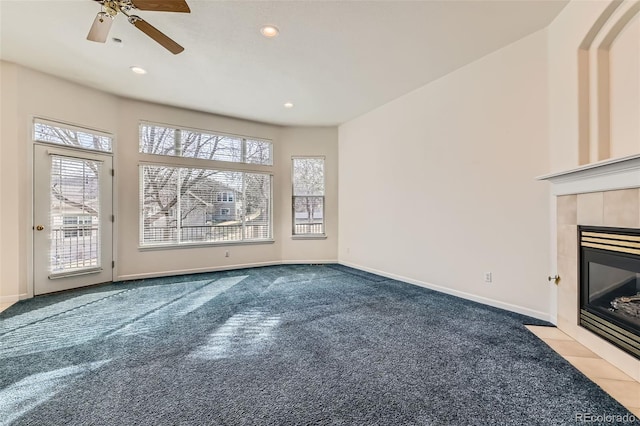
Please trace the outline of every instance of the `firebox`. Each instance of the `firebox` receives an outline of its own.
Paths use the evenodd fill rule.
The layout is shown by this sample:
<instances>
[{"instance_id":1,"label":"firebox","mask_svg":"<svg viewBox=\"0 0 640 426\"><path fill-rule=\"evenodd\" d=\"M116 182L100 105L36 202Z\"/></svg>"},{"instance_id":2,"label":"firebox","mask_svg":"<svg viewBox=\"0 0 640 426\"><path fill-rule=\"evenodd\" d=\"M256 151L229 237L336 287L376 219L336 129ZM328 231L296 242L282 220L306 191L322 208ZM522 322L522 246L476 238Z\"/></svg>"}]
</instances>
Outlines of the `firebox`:
<instances>
[{"instance_id":1,"label":"firebox","mask_svg":"<svg viewBox=\"0 0 640 426\"><path fill-rule=\"evenodd\" d=\"M639 359L640 359L640 229L632 229L585 226L578 226L580 248L579 279L580 284L579 299L580 307L579 324L588 329Z\"/></svg>"}]
</instances>

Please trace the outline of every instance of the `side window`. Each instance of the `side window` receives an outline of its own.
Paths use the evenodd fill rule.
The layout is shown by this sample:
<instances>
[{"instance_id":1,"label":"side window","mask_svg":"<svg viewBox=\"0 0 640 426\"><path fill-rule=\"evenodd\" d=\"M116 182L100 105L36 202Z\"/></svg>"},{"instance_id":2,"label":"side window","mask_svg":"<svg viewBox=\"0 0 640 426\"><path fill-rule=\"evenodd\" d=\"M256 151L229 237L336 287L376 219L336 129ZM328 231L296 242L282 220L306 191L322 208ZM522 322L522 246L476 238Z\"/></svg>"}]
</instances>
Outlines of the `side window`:
<instances>
[{"instance_id":1,"label":"side window","mask_svg":"<svg viewBox=\"0 0 640 426\"><path fill-rule=\"evenodd\" d=\"M292 199L293 233L294 236L325 236L325 223L324 214L325 192L324 165L324 157L293 157L292 168L293 195Z\"/></svg>"}]
</instances>

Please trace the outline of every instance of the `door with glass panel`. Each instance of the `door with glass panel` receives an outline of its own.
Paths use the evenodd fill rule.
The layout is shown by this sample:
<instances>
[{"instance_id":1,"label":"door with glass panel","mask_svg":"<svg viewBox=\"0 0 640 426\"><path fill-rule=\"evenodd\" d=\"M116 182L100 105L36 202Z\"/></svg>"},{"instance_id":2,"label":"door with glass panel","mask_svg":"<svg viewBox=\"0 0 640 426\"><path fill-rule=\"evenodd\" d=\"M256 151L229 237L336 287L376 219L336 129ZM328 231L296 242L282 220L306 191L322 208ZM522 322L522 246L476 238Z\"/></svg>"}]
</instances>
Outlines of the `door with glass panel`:
<instances>
[{"instance_id":1,"label":"door with glass panel","mask_svg":"<svg viewBox=\"0 0 640 426\"><path fill-rule=\"evenodd\" d=\"M36 295L112 281L112 159L110 155L56 146L35 144L34 149L34 291Z\"/></svg>"}]
</instances>

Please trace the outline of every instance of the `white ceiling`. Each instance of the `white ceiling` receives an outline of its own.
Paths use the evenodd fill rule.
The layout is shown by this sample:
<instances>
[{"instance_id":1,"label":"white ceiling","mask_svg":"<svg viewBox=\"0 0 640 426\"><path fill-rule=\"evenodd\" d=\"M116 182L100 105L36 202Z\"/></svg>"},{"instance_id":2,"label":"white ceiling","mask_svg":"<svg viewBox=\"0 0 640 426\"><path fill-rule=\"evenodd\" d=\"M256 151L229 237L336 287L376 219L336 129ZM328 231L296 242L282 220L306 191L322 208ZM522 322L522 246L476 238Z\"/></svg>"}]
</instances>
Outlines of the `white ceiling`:
<instances>
[{"instance_id":1,"label":"white ceiling","mask_svg":"<svg viewBox=\"0 0 640 426\"><path fill-rule=\"evenodd\" d=\"M335 125L349 120L428 83L466 64L548 25L566 4L565 0L439 1L220 1L187 0L192 14L136 11L140 16L185 47L185 52L174 56L127 22L124 16L118 15L109 35L124 40L121 47L109 40L105 45L87 41L86 36L100 5L91 0L0 0L0 58L122 96L230 116L284 125ZM266 23L280 27L281 34L273 40L262 37L259 30ZM147 76L134 75L128 68L137 64L148 70ZM288 100L296 105L291 110L282 107Z\"/></svg>"}]
</instances>

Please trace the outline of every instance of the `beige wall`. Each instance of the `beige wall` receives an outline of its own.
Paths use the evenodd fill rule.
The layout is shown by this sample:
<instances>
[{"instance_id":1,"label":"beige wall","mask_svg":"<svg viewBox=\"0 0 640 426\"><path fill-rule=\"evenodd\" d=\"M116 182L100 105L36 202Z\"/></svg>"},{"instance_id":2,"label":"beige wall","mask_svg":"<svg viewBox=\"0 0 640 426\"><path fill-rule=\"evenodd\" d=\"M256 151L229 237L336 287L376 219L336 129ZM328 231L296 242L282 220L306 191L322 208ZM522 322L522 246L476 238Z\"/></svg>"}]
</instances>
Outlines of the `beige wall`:
<instances>
[{"instance_id":1,"label":"beige wall","mask_svg":"<svg viewBox=\"0 0 640 426\"><path fill-rule=\"evenodd\" d=\"M280 176L276 183L281 189L281 198L278 202L281 214L276 217L281 237L281 259L286 262L294 262L304 260L311 262L320 260L337 262L338 224L337 208L338 204L338 148L337 144L338 132L336 127L308 128L290 127L282 129L279 140L284 148L279 151L277 158L282 167ZM325 199L327 216L325 222L325 231L327 238L323 240L306 240L292 239L292 224L290 218L292 190L291 182L292 166L291 156L313 156L319 154L325 156Z\"/></svg>"},{"instance_id":2,"label":"beige wall","mask_svg":"<svg viewBox=\"0 0 640 426\"><path fill-rule=\"evenodd\" d=\"M282 149L282 145L278 139L279 127L201 113L164 106L129 100L121 100L119 107L119 129L117 142L116 165L117 204L118 218L116 222L116 274L119 279L129 279L157 275L167 275L234 267L239 265L273 263L279 261L279 250L280 240L277 228L274 233L276 243L235 246L186 247L171 249L139 249L139 190L137 184L129 184L139 180L139 172L138 165L140 161L162 162L164 159L138 152L138 123L142 120L178 126L273 139L275 153ZM280 173L281 165L273 168L274 177ZM279 191L274 190L274 199L280 197ZM227 250L231 253L229 257L224 257Z\"/></svg>"},{"instance_id":3,"label":"beige wall","mask_svg":"<svg viewBox=\"0 0 640 426\"><path fill-rule=\"evenodd\" d=\"M341 262L407 279L418 284L437 286L449 292L544 318L549 316L548 258L549 236L548 193L545 185L535 182L534 177L548 170L547 125L547 31L540 31L489 55L413 92L339 127L340 191L339 258ZM484 283L484 272L493 272L493 284Z\"/></svg>"},{"instance_id":4,"label":"beige wall","mask_svg":"<svg viewBox=\"0 0 640 426\"><path fill-rule=\"evenodd\" d=\"M588 151L583 153L583 157L581 162L579 139L579 107L578 52L580 47L591 28L608 6L609 1L572 1L561 11L559 15L548 27L548 44L549 102L548 106L549 124L549 136L548 140L550 164L549 172L563 171L574 168L581 164L588 162Z\"/></svg>"},{"instance_id":5,"label":"beige wall","mask_svg":"<svg viewBox=\"0 0 640 426\"><path fill-rule=\"evenodd\" d=\"M179 273L283 262L316 262L337 260L337 130L333 128L289 128L249 122L236 119L129 100L121 100L120 107L117 160L116 164L118 188L117 206L119 217L117 224L117 275L121 280L161 274L165 275ZM138 181L138 162L143 161L155 161L159 159L138 152L138 123L141 120L242 135L273 139L275 167L260 169L274 173L274 243L247 245L227 245L193 248L142 250L138 249L139 233L138 186L122 184ZM291 157L295 155L317 155L326 156L327 192L327 240L291 240ZM224 257L227 250L231 256Z\"/></svg>"},{"instance_id":6,"label":"beige wall","mask_svg":"<svg viewBox=\"0 0 640 426\"><path fill-rule=\"evenodd\" d=\"M640 152L640 128L638 124L640 117L640 69L638 27L640 18L636 17L622 32L614 42L607 57L609 64L606 68L611 74L603 73L599 75L595 72L597 56L593 53L610 30L616 27L612 22L622 17L624 11L633 9L632 2L598 1L579 1L573 0L566 6L548 28L549 86L549 128L550 172L562 171L607 158L617 158ZM610 102L610 110L598 117L593 112L598 109L598 79L606 81L610 86L603 102ZM598 133L600 119L609 120L611 129L604 139ZM586 53L588 48L592 53L583 55L584 62L578 62L578 54L581 49ZM596 31L601 26L604 33ZM579 74L586 77L580 81Z\"/></svg>"},{"instance_id":7,"label":"beige wall","mask_svg":"<svg viewBox=\"0 0 640 426\"><path fill-rule=\"evenodd\" d=\"M115 198L116 228L114 242L116 265L116 279L120 279L219 269L249 265L289 262L310 262L333 261L337 260L337 130L333 128L291 128L275 126L124 99L1 61L2 93L0 163L0 219L0 254L0 301L12 301L32 294L31 271L32 206L31 201L32 169L31 121L34 116L57 120L110 132L115 135L115 163L116 173ZM250 245L218 246L140 251L138 247L138 162L151 158L138 153L138 120L145 120L201 129L273 139L274 145L274 231L275 243ZM290 222L290 157L299 154L327 156L327 219L329 238L317 241L292 241ZM230 250L230 257L223 256L226 250Z\"/></svg>"},{"instance_id":8,"label":"beige wall","mask_svg":"<svg viewBox=\"0 0 640 426\"><path fill-rule=\"evenodd\" d=\"M611 70L610 79L611 101L611 124L610 157L617 158L640 153L640 14L636 16L616 38L610 50L610 64Z\"/></svg>"},{"instance_id":9,"label":"beige wall","mask_svg":"<svg viewBox=\"0 0 640 426\"><path fill-rule=\"evenodd\" d=\"M15 185L15 178L18 173L18 165L15 159L18 154L18 146L15 142L18 137L18 107L16 102L17 78L17 71L15 67L0 63L0 86L3 94L0 100L0 303L14 301L18 292L20 280L19 271L19 254L20 248L18 235L19 229L16 225L19 221L18 209L13 207L19 200L19 189Z\"/></svg>"},{"instance_id":10,"label":"beige wall","mask_svg":"<svg viewBox=\"0 0 640 426\"><path fill-rule=\"evenodd\" d=\"M45 75L35 71L4 62L0 62L2 73L2 141L2 177L0 198L4 199L0 208L3 219L0 243L2 250L2 281L0 282L1 294L8 301L31 294L31 264L32 200L31 196L32 170L31 119L36 116L80 124L97 129L115 132L117 125L117 98L113 96Z\"/></svg>"}]
</instances>

